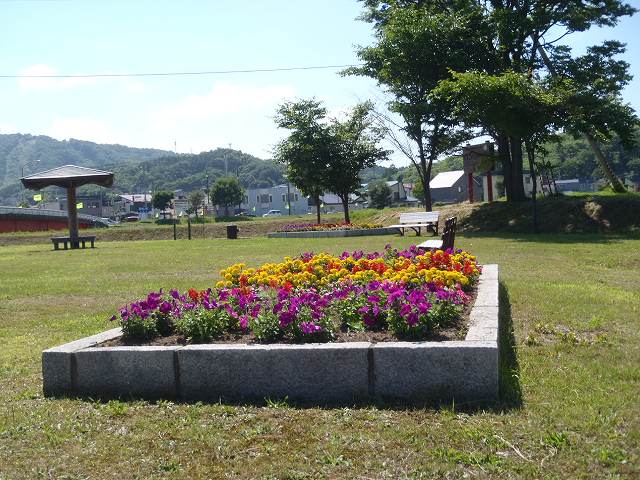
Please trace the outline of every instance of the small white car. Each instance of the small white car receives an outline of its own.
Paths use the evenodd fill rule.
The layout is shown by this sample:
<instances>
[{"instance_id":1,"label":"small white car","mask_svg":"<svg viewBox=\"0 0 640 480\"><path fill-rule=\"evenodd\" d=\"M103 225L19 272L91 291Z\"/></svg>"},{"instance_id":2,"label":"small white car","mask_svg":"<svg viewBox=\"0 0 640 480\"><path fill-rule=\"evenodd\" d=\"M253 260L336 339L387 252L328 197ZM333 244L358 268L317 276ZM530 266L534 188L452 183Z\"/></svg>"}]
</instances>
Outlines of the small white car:
<instances>
[{"instance_id":1,"label":"small white car","mask_svg":"<svg viewBox=\"0 0 640 480\"><path fill-rule=\"evenodd\" d=\"M282 216L282 212L279 210L271 210L264 214L263 213L263 217L280 216Z\"/></svg>"}]
</instances>

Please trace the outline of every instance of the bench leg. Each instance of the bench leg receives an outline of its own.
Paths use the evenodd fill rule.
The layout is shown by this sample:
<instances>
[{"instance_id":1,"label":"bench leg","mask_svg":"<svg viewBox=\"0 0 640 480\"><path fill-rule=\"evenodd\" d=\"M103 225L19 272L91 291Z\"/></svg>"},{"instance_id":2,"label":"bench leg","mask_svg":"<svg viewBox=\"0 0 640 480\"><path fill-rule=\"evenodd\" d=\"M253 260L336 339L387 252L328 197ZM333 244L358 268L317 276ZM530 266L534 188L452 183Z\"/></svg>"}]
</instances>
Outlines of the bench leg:
<instances>
[{"instance_id":1,"label":"bench leg","mask_svg":"<svg viewBox=\"0 0 640 480\"><path fill-rule=\"evenodd\" d=\"M68 248L67 241L62 242L64 243L64 250L68 250Z\"/></svg>"},{"instance_id":2,"label":"bench leg","mask_svg":"<svg viewBox=\"0 0 640 480\"><path fill-rule=\"evenodd\" d=\"M91 248L95 248L94 245L94 240L89 241L91 242Z\"/></svg>"},{"instance_id":3,"label":"bench leg","mask_svg":"<svg viewBox=\"0 0 640 480\"><path fill-rule=\"evenodd\" d=\"M82 247L83 250L84 248L85 250L86 246L85 240L83 240L81 241Z\"/></svg>"}]
</instances>

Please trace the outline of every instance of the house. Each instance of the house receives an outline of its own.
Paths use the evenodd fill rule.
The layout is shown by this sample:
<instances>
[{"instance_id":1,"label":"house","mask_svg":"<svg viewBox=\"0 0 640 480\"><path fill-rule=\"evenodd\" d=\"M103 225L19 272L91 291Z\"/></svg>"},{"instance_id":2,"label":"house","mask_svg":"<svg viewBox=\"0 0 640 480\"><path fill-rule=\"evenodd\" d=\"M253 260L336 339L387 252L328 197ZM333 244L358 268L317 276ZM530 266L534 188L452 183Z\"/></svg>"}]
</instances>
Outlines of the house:
<instances>
[{"instance_id":1,"label":"house","mask_svg":"<svg viewBox=\"0 0 640 480\"><path fill-rule=\"evenodd\" d=\"M258 216L261 216L271 210L280 210L284 216L289 214L289 205L291 215L302 215L308 213L308 201L305 195L293 185L287 184L283 184L272 187L246 190L244 198L240 206L242 212Z\"/></svg>"},{"instance_id":2,"label":"house","mask_svg":"<svg viewBox=\"0 0 640 480\"><path fill-rule=\"evenodd\" d=\"M342 213L344 210L342 202L339 196L333 193L328 192L320 196L321 206L321 213ZM348 204L350 210L356 210L365 208L365 202L361 195L354 193L349 195L349 200ZM309 203L309 212L313 214L316 210L314 202L310 198Z\"/></svg>"},{"instance_id":3,"label":"house","mask_svg":"<svg viewBox=\"0 0 640 480\"><path fill-rule=\"evenodd\" d=\"M144 219L151 215L153 211L152 202L152 194L148 193L141 194L118 194L119 200L114 206L121 216L130 213L137 213L140 219Z\"/></svg>"},{"instance_id":4,"label":"house","mask_svg":"<svg viewBox=\"0 0 640 480\"><path fill-rule=\"evenodd\" d=\"M466 176L464 170L455 170L457 171L442 172L435 176L430 183L432 202L445 203L459 203L468 200L469 196L468 181ZM482 183L474 177L474 191L478 192L477 196L481 196L477 190L482 190Z\"/></svg>"},{"instance_id":5,"label":"house","mask_svg":"<svg viewBox=\"0 0 640 480\"><path fill-rule=\"evenodd\" d=\"M582 180L575 178L573 179L555 180L556 188L558 192L593 192L595 189L593 183L586 180Z\"/></svg>"},{"instance_id":6,"label":"house","mask_svg":"<svg viewBox=\"0 0 640 480\"><path fill-rule=\"evenodd\" d=\"M101 195L78 195L76 198L77 210L78 214L89 215L100 218L113 216L113 208L109 203L108 199ZM58 197L58 208L54 207L52 202L47 203L47 207L43 205L43 208L52 208L58 210L67 211L67 196Z\"/></svg>"}]
</instances>

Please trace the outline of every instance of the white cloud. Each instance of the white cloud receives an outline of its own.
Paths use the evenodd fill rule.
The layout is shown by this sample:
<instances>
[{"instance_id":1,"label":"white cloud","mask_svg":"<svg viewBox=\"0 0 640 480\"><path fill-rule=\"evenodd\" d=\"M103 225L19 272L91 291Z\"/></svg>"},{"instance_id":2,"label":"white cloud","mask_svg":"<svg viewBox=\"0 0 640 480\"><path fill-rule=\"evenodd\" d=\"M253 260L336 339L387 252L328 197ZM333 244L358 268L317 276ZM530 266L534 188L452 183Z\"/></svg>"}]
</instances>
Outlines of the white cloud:
<instances>
[{"instance_id":1,"label":"white cloud","mask_svg":"<svg viewBox=\"0 0 640 480\"><path fill-rule=\"evenodd\" d=\"M107 124L96 119L75 117L76 118L55 118L46 135L62 140L66 140L71 138L85 140L100 143L118 143L115 136Z\"/></svg>"},{"instance_id":2,"label":"white cloud","mask_svg":"<svg viewBox=\"0 0 640 480\"><path fill-rule=\"evenodd\" d=\"M291 86L282 85L259 86L244 84L235 84L220 82L214 84L210 92L203 95L191 95L178 102L160 109L155 115L156 121L162 124L171 124L188 119L200 119L221 117L240 113L246 114L262 111L273 116L275 107L279 103L294 96L294 90Z\"/></svg>"},{"instance_id":3,"label":"white cloud","mask_svg":"<svg viewBox=\"0 0 640 480\"><path fill-rule=\"evenodd\" d=\"M16 127L10 124L2 123L0 123L0 134L5 134L18 133L19 131Z\"/></svg>"},{"instance_id":4,"label":"white cloud","mask_svg":"<svg viewBox=\"0 0 640 480\"><path fill-rule=\"evenodd\" d=\"M20 78L18 81L20 89L25 91L34 90L57 90L74 88L80 86L91 85L96 83L95 78L52 78L46 76L56 75L59 73L53 68L44 64L34 64L20 71L20 75L29 76L35 76L31 78Z\"/></svg>"}]
</instances>

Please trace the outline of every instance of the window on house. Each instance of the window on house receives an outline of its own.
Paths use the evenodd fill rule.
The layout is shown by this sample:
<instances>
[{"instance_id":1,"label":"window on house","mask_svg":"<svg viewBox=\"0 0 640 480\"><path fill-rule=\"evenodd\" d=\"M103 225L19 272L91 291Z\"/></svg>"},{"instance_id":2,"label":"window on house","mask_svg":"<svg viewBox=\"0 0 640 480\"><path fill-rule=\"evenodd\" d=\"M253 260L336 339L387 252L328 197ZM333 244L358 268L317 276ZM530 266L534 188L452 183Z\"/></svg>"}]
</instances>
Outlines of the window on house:
<instances>
[{"instance_id":1,"label":"window on house","mask_svg":"<svg viewBox=\"0 0 640 480\"><path fill-rule=\"evenodd\" d=\"M269 203L272 203L273 202L273 198L271 194L268 195Z\"/></svg>"},{"instance_id":2,"label":"window on house","mask_svg":"<svg viewBox=\"0 0 640 480\"><path fill-rule=\"evenodd\" d=\"M298 193L295 193L294 196L296 203L299 199L299 197Z\"/></svg>"},{"instance_id":3,"label":"window on house","mask_svg":"<svg viewBox=\"0 0 640 480\"><path fill-rule=\"evenodd\" d=\"M283 193L281 196L283 204L284 203L286 202L286 194Z\"/></svg>"},{"instance_id":4,"label":"window on house","mask_svg":"<svg viewBox=\"0 0 640 480\"><path fill-rule=\"evenodd\" d=\"M461 193L462 191L462 187L460 186L458 186L458 193Z\"/></svg>"}]
</instances>

